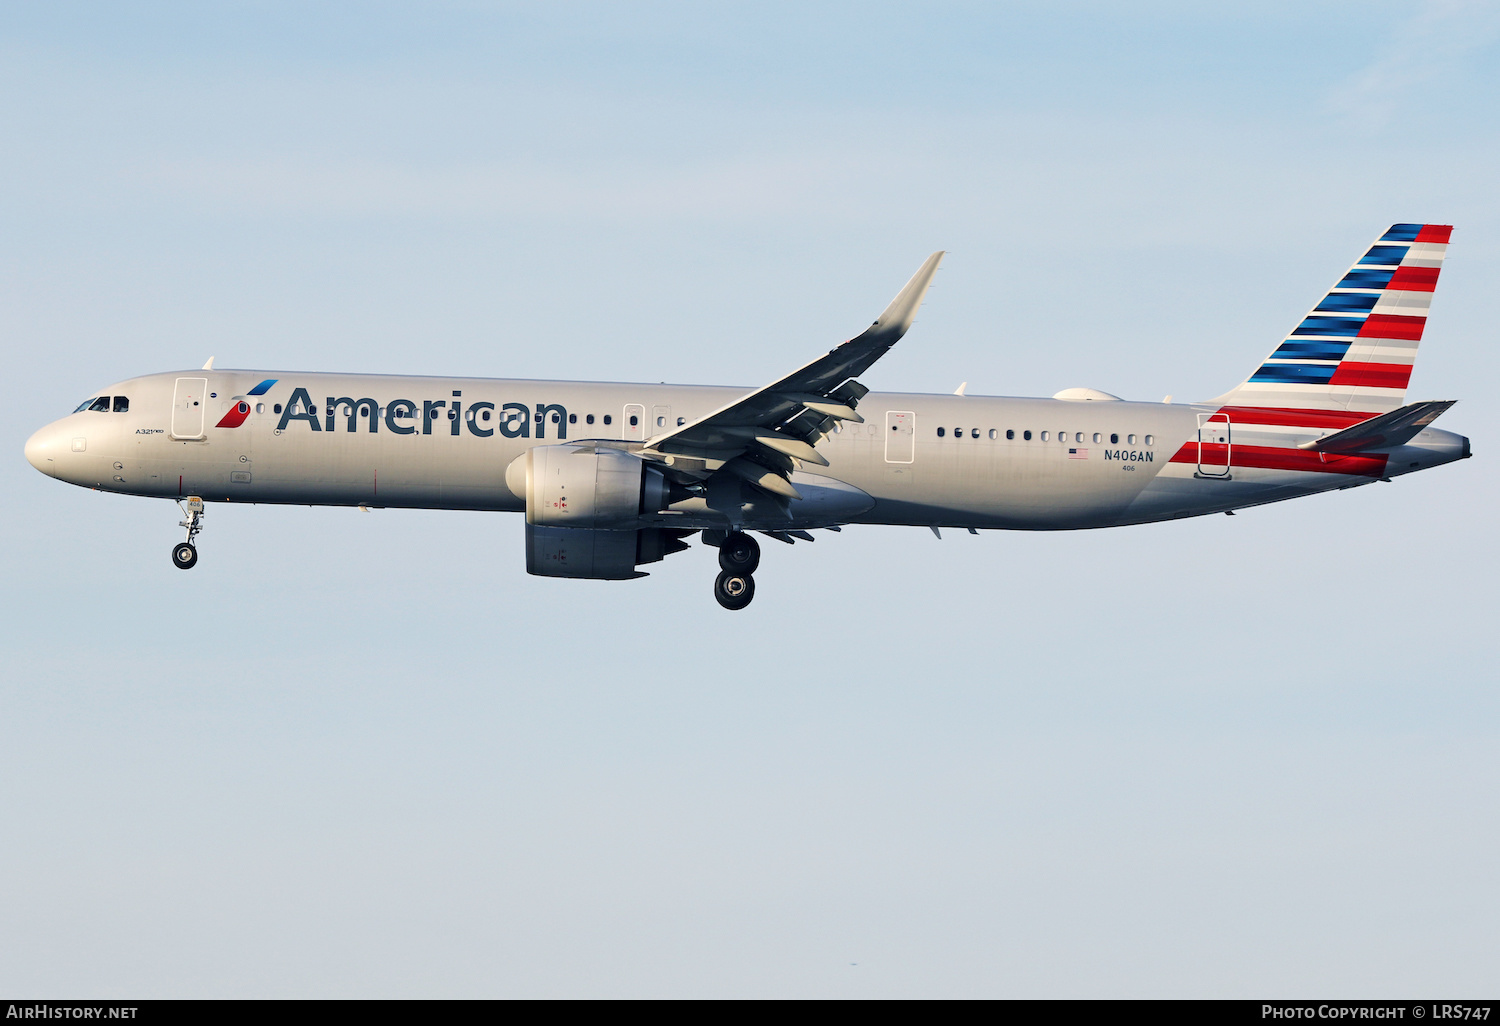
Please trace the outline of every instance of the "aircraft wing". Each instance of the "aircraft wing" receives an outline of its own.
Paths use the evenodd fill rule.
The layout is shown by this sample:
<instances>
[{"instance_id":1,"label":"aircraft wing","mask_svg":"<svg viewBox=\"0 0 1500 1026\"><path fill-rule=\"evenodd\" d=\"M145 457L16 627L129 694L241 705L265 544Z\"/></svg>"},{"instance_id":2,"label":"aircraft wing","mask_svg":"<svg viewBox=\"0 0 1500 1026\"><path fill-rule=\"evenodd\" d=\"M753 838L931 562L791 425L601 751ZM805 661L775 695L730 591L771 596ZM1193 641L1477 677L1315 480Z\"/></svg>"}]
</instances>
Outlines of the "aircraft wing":
<instances>
[{"instance_id":1,"label":"aircraft wing","mask_svg":"<svg viewBox=\"0 0 1500 1026\"><path fill-rule=\"evenodd\" d=\"M694 421L647 439L640 456L664 458L680 476L701 480L720 471L730 473L783 500L801 498L787 479L799 460L825 467L828 463L814 448L840 420L863 421L854 408L869 390L855 379L891 349L910 327L945 252L932 253L885 310L864 332L788 375Z\"/></svg>"},{"instance_id":2,"label":"aircraft wing","mask_svg":"<svg viewBox=\"0 0 1500 1026\"><path fill-rule=\"evenodd\" d=\"M1299 448L1335 454L1345 454L1374 449L1390 448L1404 444L1455 404L1454 401L1430 401L1411 404L1385 414L1371 418L1339 432L1299 444Z\"/></svg>"}]
</instances>

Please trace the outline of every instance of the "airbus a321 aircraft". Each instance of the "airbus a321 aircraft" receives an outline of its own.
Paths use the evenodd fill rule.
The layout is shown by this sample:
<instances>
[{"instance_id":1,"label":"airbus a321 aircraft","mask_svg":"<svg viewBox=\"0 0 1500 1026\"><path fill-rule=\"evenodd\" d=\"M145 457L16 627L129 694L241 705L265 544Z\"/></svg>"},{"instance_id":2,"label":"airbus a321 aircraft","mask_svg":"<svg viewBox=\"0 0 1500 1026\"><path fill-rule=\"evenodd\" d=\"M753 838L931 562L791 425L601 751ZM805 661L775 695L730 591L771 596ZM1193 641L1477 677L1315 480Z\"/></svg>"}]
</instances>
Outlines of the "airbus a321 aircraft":
<instances>
[{"instance_id":1,"label":"airbus a321 aircraft","mask_svg":"<svg viewBox=\"0 0 1500 1026\"><path fill-rule=\"evenodd\" d=\"M24 452L35 468L62 481L101 490L178 500L187 537L171 553L178 568L193 568L207 501L524 511L527 571L541 576L613 580L645 576L638 568L685 549L692 533L720 551L714 597L729 610L750 604L761 548L751 532L789 542L858 523L965 529L1054 530L1112 527L1222 512L1392 478L1470 457L1468 438L1429 426L1453 401L1403 403L1451 227L1397 223L1378 238L1244 382L1215 400L1190 404L1128 402L1094 389L1071 388L1045 399L875 392L857 380L907 332L944 253L933 253L869 329L764 388L218 370L178 371L139 377L109 386L30 438Z\"/></svg>"}]
</instances>

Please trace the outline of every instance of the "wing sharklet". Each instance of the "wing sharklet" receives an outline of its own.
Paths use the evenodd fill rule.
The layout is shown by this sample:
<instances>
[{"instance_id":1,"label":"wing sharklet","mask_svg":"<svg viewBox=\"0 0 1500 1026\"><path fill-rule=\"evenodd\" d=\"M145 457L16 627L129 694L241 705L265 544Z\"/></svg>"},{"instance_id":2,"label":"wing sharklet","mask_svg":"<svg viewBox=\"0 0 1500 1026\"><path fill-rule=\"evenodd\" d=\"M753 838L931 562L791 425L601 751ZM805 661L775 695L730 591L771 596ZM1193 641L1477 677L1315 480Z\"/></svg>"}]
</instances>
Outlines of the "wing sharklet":
<instances>
[{"instance_id":1,"label":"wing sharklet","mask_svg":"<svg viewBox=\"0 0 1500 1026\"><path fill-rule=\"evenodd\" d=\"M906 333L945 253L939 250L929 257L880 316L866 331L773 383L743 396L654 440L658 442L688 434L729 414L763 396L777 396L785 389L805 393L821 388L820 397L836 396L848 403L863 397L869 389L852 379L863 373Z\"/></svg>"}]
</instances>

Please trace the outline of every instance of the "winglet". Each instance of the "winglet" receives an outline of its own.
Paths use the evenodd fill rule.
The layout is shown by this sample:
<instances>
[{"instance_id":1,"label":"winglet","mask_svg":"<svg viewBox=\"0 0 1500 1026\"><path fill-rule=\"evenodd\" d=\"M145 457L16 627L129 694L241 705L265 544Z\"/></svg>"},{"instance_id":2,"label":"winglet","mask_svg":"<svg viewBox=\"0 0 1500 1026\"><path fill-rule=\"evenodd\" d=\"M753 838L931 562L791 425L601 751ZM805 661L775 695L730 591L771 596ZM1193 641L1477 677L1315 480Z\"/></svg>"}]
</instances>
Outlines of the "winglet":
<instances>
[{"instance_id":1,"label":"winglet","mask_svg":"<svg viewBox=\"0 0 1500 1026\"><path fill-rule=\"evenodd\" d=\"M203 365L202 370L212 370L214 362L214 357L211 356L205 364Z\"/></svg>"},{"instance_id":2,"label":"winglet","mask_svg":"<svg viewBox=\"0 0 1500 1026\"><path fill-rule=\"evenodd\" d=\"M946 251L939 251L932 254L913 276L872 325L864 334L868 336L874 334L892 334L891 344L903 336L910 327Z\"/></svg>"}]
</instances>

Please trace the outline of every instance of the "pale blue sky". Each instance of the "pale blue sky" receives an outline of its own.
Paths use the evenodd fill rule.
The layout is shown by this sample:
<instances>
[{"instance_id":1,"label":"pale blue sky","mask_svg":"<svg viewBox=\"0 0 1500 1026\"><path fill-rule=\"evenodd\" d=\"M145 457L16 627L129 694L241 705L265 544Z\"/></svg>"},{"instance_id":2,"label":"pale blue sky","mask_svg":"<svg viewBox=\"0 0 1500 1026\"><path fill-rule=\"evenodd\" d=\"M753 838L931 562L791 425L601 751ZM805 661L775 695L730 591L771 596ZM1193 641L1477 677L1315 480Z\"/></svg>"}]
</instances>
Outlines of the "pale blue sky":
<instances>
[{"instance_id":1,"label":"pale blue sky","mask_svg":"<svg viewBox=\"0 0 1500 1026\"><path fill-rule=\"evenodd\" d=\"M1496 487L1485 455L1496 432L1491 306L1500 265L1497 16L1484 4L1261 4L1226 13L1188 4L631 6L183 4L8 4L0 19L0 330L13 400L0 411L4 674L0 695L0 991L53 996L817 995L1178 996L1472 994L1494 990L1500 824L1493 658ZM45 480L21 459L24 437L111 380L203 363L259 368L764 383L863 327L932 249L952 251L914 331L864 379L874 388L1035 395L1084 384L1138 399L1210 397L1241 380L1374 236L1395 220L1457 225L1410 398L1460 398L1442 425L1472 436L1476 459L1397 482L1200 521L1101 532L933 538L926 530L870 528L766 553L756 604L735 616L712 603L713 553L698 545L630 584L547 581L525 576L518 516L254 507L211 510L193 573L169 566L178 513L171 504L95 494Z\"/></svg>"}]
</instances>

